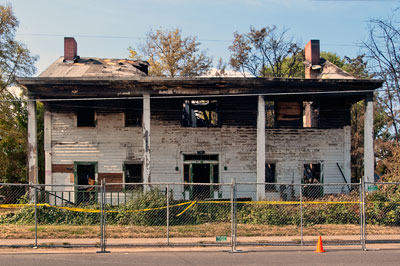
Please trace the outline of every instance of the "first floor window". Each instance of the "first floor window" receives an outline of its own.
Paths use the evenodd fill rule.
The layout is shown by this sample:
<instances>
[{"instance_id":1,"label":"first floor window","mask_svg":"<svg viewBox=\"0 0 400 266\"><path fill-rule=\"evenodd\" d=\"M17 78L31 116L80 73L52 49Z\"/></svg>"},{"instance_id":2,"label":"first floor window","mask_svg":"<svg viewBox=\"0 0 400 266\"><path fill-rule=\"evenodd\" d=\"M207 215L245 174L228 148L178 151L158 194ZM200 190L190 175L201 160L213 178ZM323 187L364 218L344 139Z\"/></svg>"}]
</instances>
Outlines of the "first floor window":
<instances>
[{"instance_id":1,"label":"first floor window","mask_svg":"<svg viewBox=\"0 0 400 266\"><path fill-rule=\"evenodd\" d=\"M275 170L275 166L277 166L273 163L267 163L265 167L265 191L268 192L272 192L276 191L276 186L273 184L270 183L276 183Z\"/></svg>"},{"instance_id":2,"label":"first floor window","mask_svg":"<svg viewBox=\"0 0 400 266\"><path fill-rule=\"evenodd\" d=\"M125 187L126 190L132 190L142 188L142 185L136 185L133 183L141 183L143 182L142 169L142 164L125 164L125 183L127 183L127 185Z\"/></svg>"}]
</instances>

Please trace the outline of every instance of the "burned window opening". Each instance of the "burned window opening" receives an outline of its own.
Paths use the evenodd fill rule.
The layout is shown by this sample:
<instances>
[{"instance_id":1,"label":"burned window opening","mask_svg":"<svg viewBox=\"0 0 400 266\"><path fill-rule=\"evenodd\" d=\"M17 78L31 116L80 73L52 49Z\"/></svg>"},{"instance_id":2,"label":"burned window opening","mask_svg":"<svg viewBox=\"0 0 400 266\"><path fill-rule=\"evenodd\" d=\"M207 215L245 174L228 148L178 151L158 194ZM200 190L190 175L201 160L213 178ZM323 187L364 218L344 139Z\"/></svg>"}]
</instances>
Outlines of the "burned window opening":
<instances>
[{"instance_id":1,"label":"burned window opening","mask_svg":"<svg viewBox=\"0 0 400 266\"><path fill-rule=\"evenodd\" d=\"M265 124L266 128L272 128L276 127L275 118L275 105L274 101L267 101L266 100L265 105L266 122Z\"/></svg>"},{"instance_id":2,"label":"burned window opening","mask_svg":"<svg viewBox=\"0 0 400 266\"><path fill-rule=\"evenodd\" d=\"M276 179L275 174L276 164L274 163L267 163L265 166L265 191L268 192L276 192L276 186L273 184L266 184L269 183L276 183Z\"/></svg>"},{"instance_id":3,"label":"burned window opening","mask_svg":"<svg viewBox=\"0 0 400 266\"><path fill-rule=\"evenodd\" d=\"M96 126L95 115L95 110L91 108L79 108L77 112L77 127L94 127Z\"/></svg>"},{"instance_id":4,"label":"burned window opening","mask_svg":"<svg viewBox=\"0 0 400 266\"><path fill-rule=\"evenodd\" d=\"M220 121L218 111L218 104L217 100L184 100L183 104L182 127L220 127Z\"/></svg>"},{"instance_id":5,"label":"burned window opening","mask_svg":"<svg viewBox=\"0 0 400 266\"><path fill-rule=\"evenodd\" d=\"M319 106L316 102L308 101L304 101L303 104L303 128L318 128L320 119L319 120L320 115Z\"/></svg>"},{"instance_id":6,"label":"burned window opening","mask_svg":"<svg viewBox=\"0 0 400 266\"><path fill-rule=\"evenodd\" d=\"M126 164L124 165L125 169L125 183L128 183L128 185L125 185L125 189L128 190L133 190L142 189L143 185L142 184L134 185L131 183L141 183L143 182L142 169L142 164Z\"/></svg>"},{"instance_id":7,"label":"burned window opening","mask_svg":"<svg viewBox=\"0 0 400 266\"><path fill-rule=\"evenodd\" d=\"M301 128L302 126L303 121L302 112L302 102L300 101L277 101L275 106L276 116L276 123L278 128Z\"/></svg>"},{"instance_id":8,"label":"burned window opening","mask_svg":"<svg viewBox=\"0 0 400 266\"><path fill-rule=\"evenodd\" d=\"M139 110L128 110L124 112L125 120L125 127L141 127L142 125L142 112Z\"/></svg>"}]
</instances>

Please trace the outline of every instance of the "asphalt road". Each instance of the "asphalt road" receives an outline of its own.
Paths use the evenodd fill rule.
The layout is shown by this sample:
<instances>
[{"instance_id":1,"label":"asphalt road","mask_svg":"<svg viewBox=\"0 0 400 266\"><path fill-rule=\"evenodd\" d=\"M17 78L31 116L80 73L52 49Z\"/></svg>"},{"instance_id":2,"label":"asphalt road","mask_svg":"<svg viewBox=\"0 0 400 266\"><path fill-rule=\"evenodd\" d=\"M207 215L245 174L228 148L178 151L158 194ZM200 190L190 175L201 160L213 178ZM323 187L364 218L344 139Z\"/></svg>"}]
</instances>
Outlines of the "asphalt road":
<instances>
[{"instance_id":1,"label":"asphalt road","mask_svg":"<svg viewBox=\"0 0 400 266\"><path fill-rule=\"evenodd\" d=\"M237 265L316 265L360 265L364 266L369 265L400 265L400 250L363 251L357 250L331 250L325 253L315 253L312 251L302 251L291 250L287 251L257 251L253 252L232 254L220 251L167 251L135 252L125 253L115 252L107 254L102 254L90 253L86 254L69 252L70 253L50 253L32 254L26 253L4 254L0 254L0 266L26 265L33 266L89 266L94 265L98 266L125 265L141 265L150 266L155 265L176 266L201 265L214 266Z\"/></svg>"}]
</instances>

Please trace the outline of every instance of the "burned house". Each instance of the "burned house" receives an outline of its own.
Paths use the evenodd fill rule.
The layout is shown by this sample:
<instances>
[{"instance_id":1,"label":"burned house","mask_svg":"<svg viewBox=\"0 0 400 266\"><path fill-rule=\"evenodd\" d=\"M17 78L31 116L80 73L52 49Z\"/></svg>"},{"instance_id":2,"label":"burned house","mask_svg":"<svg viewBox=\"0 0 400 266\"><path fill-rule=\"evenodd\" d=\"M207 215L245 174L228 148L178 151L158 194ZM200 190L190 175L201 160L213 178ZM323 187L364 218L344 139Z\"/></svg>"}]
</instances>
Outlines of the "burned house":
<instances>
[{"instance_id":1,"label":"burned house","mask_svg":"<svg viewBox=\"0 0 400 266\"><path fill-rule=\"evenodd\" d=\"M238 182L254 182L252 189L242 194L255 199L279 196L280 191L273 183L294 183L309 182L332 183L349 183L351 179L350 160L351 140L350 109L353 104L361 100L366 101L365 126L365 180L373 180L374 170L373 139L373 93L383 82L369 79L357 79L319 56L319 41L310 41L306 47L306 78L299 79L277 78L182 77L174 78L147 76L148 63L140 61L78 57L77 44L73 38L65 38L65 55L57 60L38 77L19 79L19 83L28 88L29 100L29 180L34 183L38 181L37 166L37 150L35 113L36 101L43 101L45 108L44 124L45 184L72 184L83 185L99 183L104 180L108 183L120 183L110 189L117 191L141 188L133 183L175 182L180 183L230 183L233 178ZM174 190L174 197L193 198L229 198L229 191L212 185L205 192L185 184Z\"/></svg>"}]
</instances>

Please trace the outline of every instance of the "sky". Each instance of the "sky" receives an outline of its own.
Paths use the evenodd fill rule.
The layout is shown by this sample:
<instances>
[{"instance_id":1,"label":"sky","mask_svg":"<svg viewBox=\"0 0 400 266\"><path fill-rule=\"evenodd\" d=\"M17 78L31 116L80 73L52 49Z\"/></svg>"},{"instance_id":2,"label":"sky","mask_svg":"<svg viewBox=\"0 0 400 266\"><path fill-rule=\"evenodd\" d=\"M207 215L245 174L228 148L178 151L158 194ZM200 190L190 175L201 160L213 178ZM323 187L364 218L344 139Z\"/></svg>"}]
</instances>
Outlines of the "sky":
<instances>
[{"instance_id":1,"label":"sky","mask_svg":"<svg viewBox=\"0 0 400 266\"><path fill-rule=\"evenodd\" d=\"M321 43L321 51L335 52L340 56L354 57L363 52L360 48L360 43L366 39L368 31L368 21L373 18L386 18L394 13L396 8L400 7L400 0L255 0L85 0L14 0L4 1L0 0L1 4L10 3L20 24L16 34L16 39L26 44L32 53L40 57L36 65L39 74L44 70L63 53L63 36L75 37L78 44L78 53L81 57L128 58L128 46L135 48L143 41L147 32L159 28L168 29L181 28L183 36L196 36L201 43L201 49L206 50L208 55L213 57L215 65L220 57L227 62L230 55L228 48L232 41L234 32L247 33L251 25L257 28L274 25L288 29L288 36L291 36L303 46L309 39L319 39Z\"/></svg>"}]
</instances>

